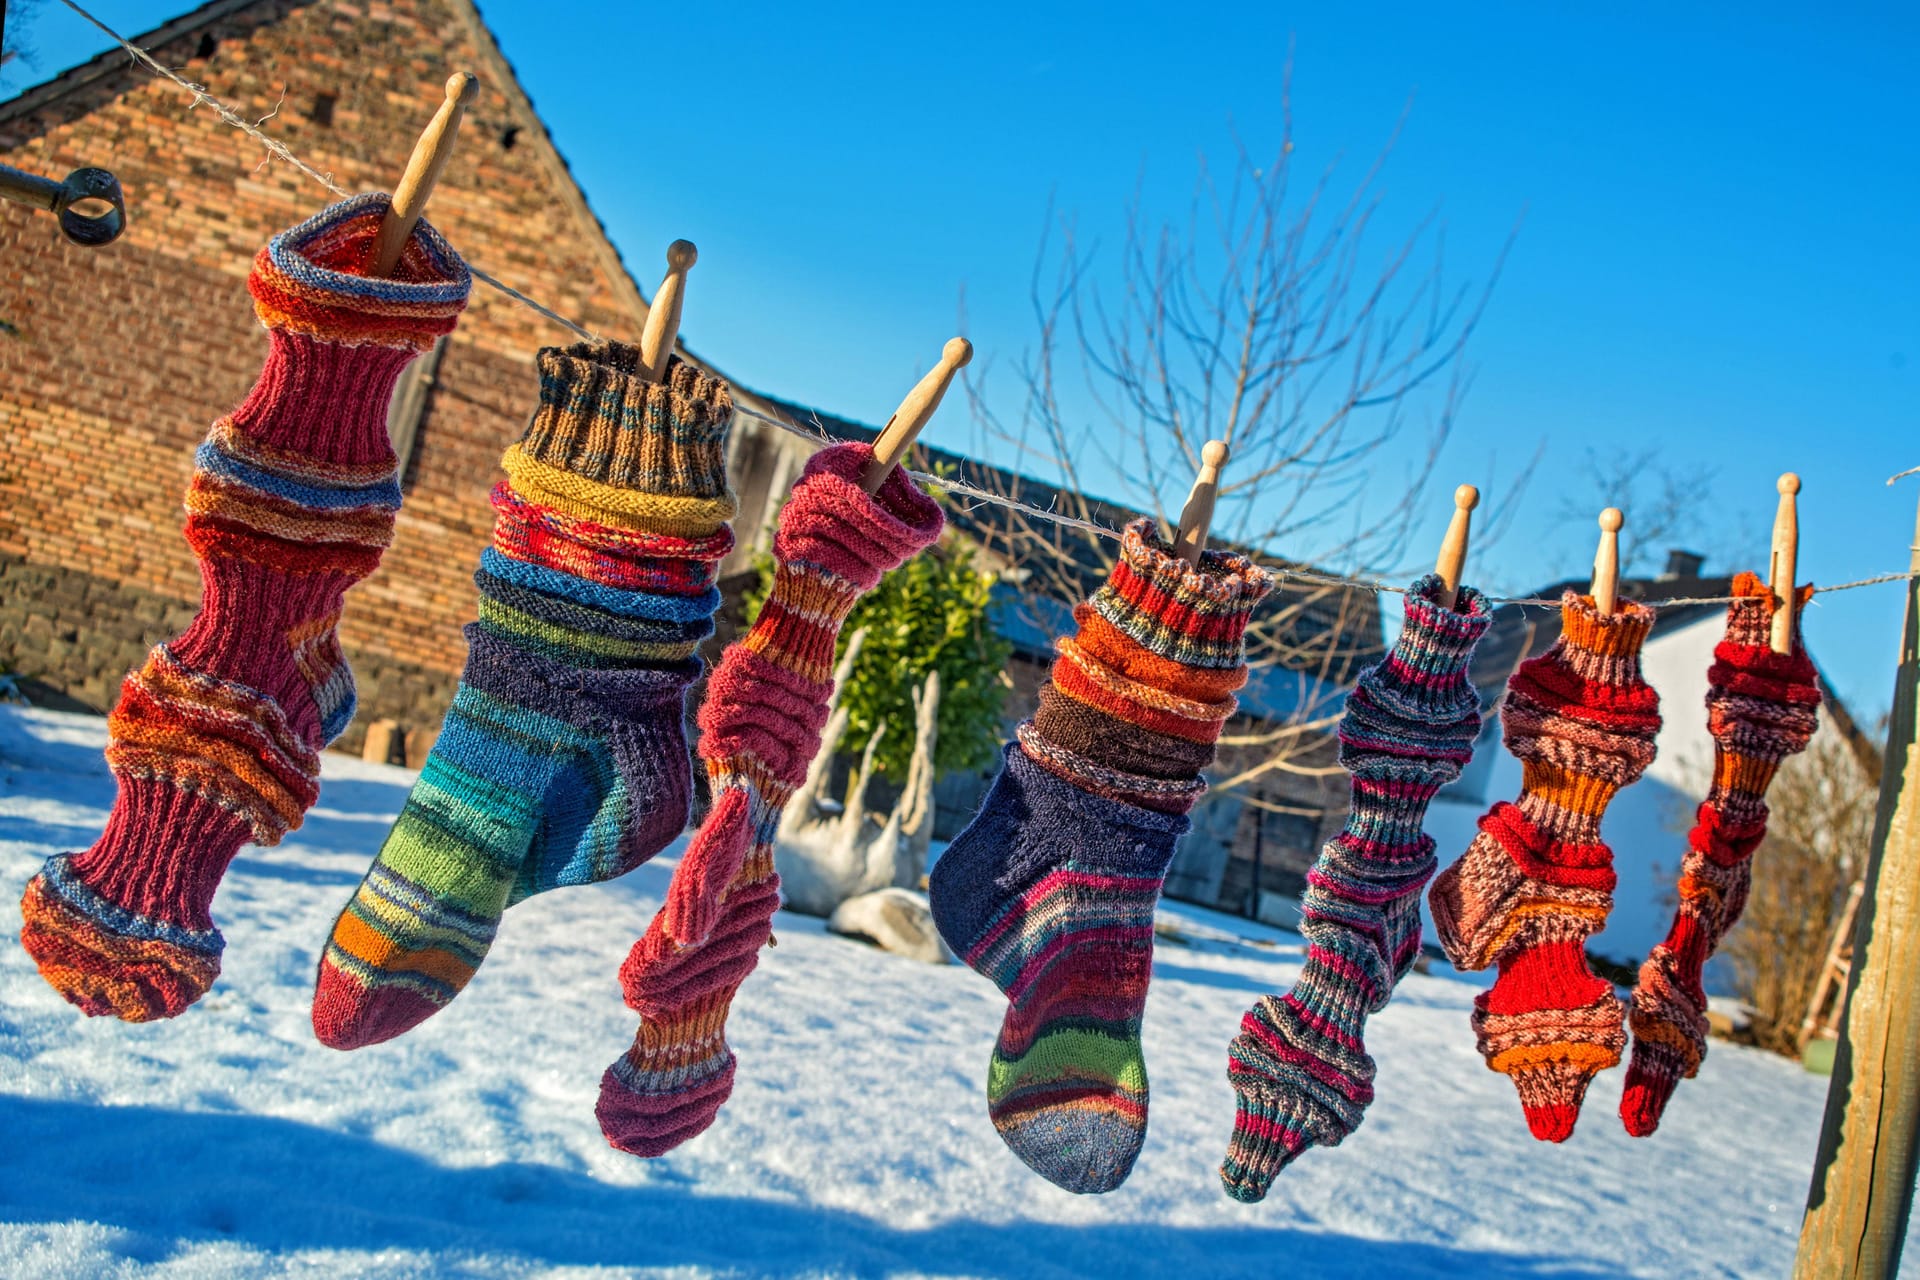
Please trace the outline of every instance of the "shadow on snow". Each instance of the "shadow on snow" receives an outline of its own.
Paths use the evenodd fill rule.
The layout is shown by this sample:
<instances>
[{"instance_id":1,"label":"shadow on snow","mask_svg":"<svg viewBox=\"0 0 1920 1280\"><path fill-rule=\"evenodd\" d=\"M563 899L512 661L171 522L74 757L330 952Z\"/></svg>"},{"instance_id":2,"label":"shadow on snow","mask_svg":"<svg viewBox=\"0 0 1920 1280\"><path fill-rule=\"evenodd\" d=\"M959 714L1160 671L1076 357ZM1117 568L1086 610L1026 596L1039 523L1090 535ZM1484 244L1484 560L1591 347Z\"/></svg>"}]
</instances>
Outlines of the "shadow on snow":
<instances>
[{"instance_id":1,"label":"shadow on snow","mask_svg":"<svg viewBox=\"0 0 1920 1280\"><path fill-rule=\"evenodd\" d=\"M114 1244L128 1259L152 1262L174 1255L182 1242L236 1242L265 1251L407 1249L440 1257L518 1257L549 1266L699 1267L730 1275L787 1278L823 1274L879 1278L900 1271L1043 1277L1187 1274L1220 1277L1472 1276L1492 1280L1592 1280L1618 1274L1571 1258L1532 1258L1425 1243L1392 1243L1254 1223L1275 1208L1251 1209L1246 1227L1181 1227L1138 1224L950 1221L923 1228L898 1227L850 1212L783 1201L704 1195L673 1185L615 1187L567 1170L527 1162L454 1169L365 1138L279 1118L102 1106L0 1095L0 1221L32 1223L96 1222L126 1231Z\"/></svg>"}]
</instances>

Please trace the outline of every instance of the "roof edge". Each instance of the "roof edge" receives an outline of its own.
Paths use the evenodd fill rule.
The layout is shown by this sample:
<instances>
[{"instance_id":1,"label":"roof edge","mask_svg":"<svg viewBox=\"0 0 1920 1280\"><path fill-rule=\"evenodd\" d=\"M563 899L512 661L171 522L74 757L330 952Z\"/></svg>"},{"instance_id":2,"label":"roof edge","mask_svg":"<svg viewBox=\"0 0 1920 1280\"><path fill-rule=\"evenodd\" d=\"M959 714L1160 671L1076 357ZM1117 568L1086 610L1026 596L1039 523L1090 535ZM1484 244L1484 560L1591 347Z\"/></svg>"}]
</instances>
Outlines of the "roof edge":
<instances>
[{"instance_id":1,"label":"roof edge","mask_svg":"<svg viewBox=\"0 0 1920 1280\"><path fill-rule=\"evenodd\" d=\"M569 212L583 220L596 242L596 258L622 300L631 310L641 328L651 307L600 216L594 211L584 189L532 101L475 0L445 0L464 24L472 41L491 66L495 82L517 113L522 114L535 128L544 153L549 159Z\"/></svg>"},{"instance_id":2,"label":"roof edge","mask_svg":"<svg viewBox=\"0 0 1920 1280\"><path fill-rule=\"evenodd\" d=\"M490 79L508 99L513 112L531 123L568 212L580 220L595 241L595 254L620 303L642 327L650 304L582 187L474 0L446 0L491 73ZM20 119L104 79L129 69L122 49L115 45L85 62L66 69L0 103L0 124ZM160 26L127 38L133 44L147 50L189 36L203 28L270 0L210 0ZM293 9L308 7L319 0L284 0Z\"/></svg>"},{"instance_id":3,"label":"roof edge","mask_svg":"<svg viewBox=\"0 0 1920 1280\"><path fill-rule=\"evenodd\" d=\"M69 68L23 90L14 97L0 102L0 124L20 118L125 68L117 59L125 54L118 45L113 45L93 58ZM157 27L128 39L143 49L170 42L259 3L264 0L208 0L208 2ZM296 7L312 4L315 0L290 0Z\"/></svg>"}]
</instances>

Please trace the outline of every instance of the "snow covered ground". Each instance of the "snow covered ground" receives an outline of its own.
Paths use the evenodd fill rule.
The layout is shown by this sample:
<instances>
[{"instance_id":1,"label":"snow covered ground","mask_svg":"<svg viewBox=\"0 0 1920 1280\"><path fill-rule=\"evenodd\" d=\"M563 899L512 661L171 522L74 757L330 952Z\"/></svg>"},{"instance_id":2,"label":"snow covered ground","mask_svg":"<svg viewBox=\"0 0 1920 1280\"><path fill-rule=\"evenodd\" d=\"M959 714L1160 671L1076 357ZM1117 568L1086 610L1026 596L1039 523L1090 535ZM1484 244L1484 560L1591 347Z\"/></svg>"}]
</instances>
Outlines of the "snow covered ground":
<instances>
[{"instance_id":1,"label":"snow covered ground","mask_svg":"<svg viewBox=\"0 0 1920 1280\"><path fill-rule=\"evenodd\" d=\"M591 1112L601 1071L628 1044L636 1019L620 1003L616 966L663 896L670 855L611 886L558 891L515 908L477 981L444 1013L397 1042L347 1055L318 1046L307 1022L316 951L406 796L409 773L329 755L320 806L281 848L242 853L214 909L229 945L215 992L176 1021L136 1027L81 1017L43 985L18 943L18 891L46 855L91 843L113 797L101 719L0 707L0 1272L8 1276L741 1277L1077 1276L1590 1278L1782 1276L1790 1264L1826 1083L1775 1057L1718 1043L1652 1140L1628 1140L1615 1117L1621 1072L1596 1084L1579 1132L1562 1148L1530 1140L1507 1082L1483 1068L1466 1022L1473 986L1452 976L1412 976L1367 1037L1380 1062L1379 1103L1345 1147L1309 1154L1258 1207L1226 1199L1215 1175L1232 1117L1224 1049L1249 1001L1293 979L1300 939L1201 911L1169 909L1196 942L1160 946L1146 1026L1153 1095L1150 1139L1129 1183L1106 1198L1077 1198L1036 1179L1002 1147L985 1117L982 1080L1002 1001L986 982L960 967L931 968L824 934L816 921L785 915L731 1023L741 1071L733 1100L711 1131L664 1159L642 1162L606 1147Z\"/></svg>"}]
</instances>

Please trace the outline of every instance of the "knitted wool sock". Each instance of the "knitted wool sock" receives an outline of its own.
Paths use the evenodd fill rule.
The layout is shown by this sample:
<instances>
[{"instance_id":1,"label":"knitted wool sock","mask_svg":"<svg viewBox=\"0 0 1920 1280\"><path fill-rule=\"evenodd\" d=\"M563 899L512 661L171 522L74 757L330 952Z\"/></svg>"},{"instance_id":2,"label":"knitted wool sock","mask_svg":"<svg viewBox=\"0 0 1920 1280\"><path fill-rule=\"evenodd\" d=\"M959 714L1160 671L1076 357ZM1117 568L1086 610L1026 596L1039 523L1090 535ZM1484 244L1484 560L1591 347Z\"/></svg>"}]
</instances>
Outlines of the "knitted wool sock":
<instances>
[{"instance_id":1,"label":"knitted wool sock","mask_svg":"<svg viewBox=\"0 0 1920 1280\"><path fill-rule=\"evenodd\" d=\"M1798 633L1798 608L1791 653L1779 656L1769 648L1774 598L1767 584L1751 573L1735 579L1726 632L1709 673L1708 724L1716 745L1714 779L1689 838L1678 881L1679 904L1670 932L1643 964L1631 1001L1632 1052L1620 1113L1628 1133L1641 1138L1654 1132L1679 1079L1694 1077L1707 1048L1706 1000L1701 974L1718 943L1739 919L1750 888L1752 855L1765 835L1769 813L1764 796L1780 761L1805 749L1816 729L1820 696L1817 675ZM1801 606L1813 593L1802 587Z\"/></svg>"},{"instance_id":2,"label":"knitted wool sock","mask_svg":"<svg viewBox=\"0 0 1920 1280\"><path fill-rule=\"evenodd\" d=\"M945 524L939 507L895 468L874 496L859 483L872 447L852 444L830 447L812 457L782 509L773 545L776 568L773 589L749 633L728 647L711 680L701 709L699 749L710 778L713 804L673 875L666 902L620 969L626 1003L643 1017L634 1044L604 1073L596 1114L612 1146L643 1157L661 1155L707 1129L730 1094L736 1063L724 1037L730 1003L767 942L780 895L772 848L783 808L820 747L839 628L856 601L888 571L935 542Z\"/></svg>"},{"instance_id":3,"label":"knitted wool sock","mask_svg":"<svg viewBox=\"0 0 1920 1280\"><path fill-rule=\"evenodd\" d=\"M312 1018L317 1037L334 1048L357 1048L402 1034L452 1001L482 963L507 905L550 887L608 880L650 858L685 828L691 801L690 759L684 735L685 691L702 669L694 649L713 629L716 566L732 548L723 450L732 405L725 384L677 360L661 384L636 379L637 351L612 344L541 351L542 400L523 442L509 450L506 464L515 478L494 488L495 534L476 574L480 603L461 686L415 787L372 868L338 919L320 960ZM565 514L522 496L521 476L532 466L546 468L601 520Z\"/></svg>"},{"instance_id":4,"label":"knitted wool sock","mask_svg":"<svg viewBox=\"0 0 1920 1280\"><path fill-rule=\"evenodd\" d=\"M1558 1143L1571 1136L1590 1078L1617 1063L1625 1044L1624 1007L1611 984L1590 970L1583 942L1604 928L1616 881L1610 848L1600 839L1600 819L1615 792L1638 778L1654 755L1660 721L1657 694L1642 678L1638 653L1655 617L1647 607L1623 600L1611 617L1600 618L1591 599L1568 592L1563 601L1563 634L1549 652L1521 664L1510 681L1502 710L1505 744L1523 763L1523 795L1518 806L1503 802L1481 818L1479 832L1463 857L1436 879L1429 899L1439 937L1451 961L1463 971L1499 964L1494 988L1476 998L1473 1025L1488 1066L1513 1078L1533 1136Z\"/></svg>"},{"instance_id":5,"label":"knitted wool sock","mask_svg":"<svg viewBox=\"0 0 1920 1280\"><path fill-rule=\"evenodd\" d=\"M1389 658L1361 674L1349 698L1339 731L1341 762L1352 775L1352 807L1343 831L1324 847L1308 877L1301 927L1309 942L1307 958L1294 989L1284 997L1265 996L1246 1014L1229 1053L1229 1078L1238 1094L1234 1130L1221 1174L1228 1195L1248 1203L1262 1200L1277 1173L1312 1145L1336 1146L1358 1126L1373 1096L1374 1061L1363 1048L1365 1018L1383 1008L1420 951L1419 894L1435 870L1434 843L1421 829L1429 801L1467 764L1481 723L1477 694L1465 678L1472 651L1492 619L1485 597L1471 588L1460 589L1456 610L1436 603L1442 580L1429 574L1408 590L1404 627Z\"/></svg>"},{"instance_id":6,"label":"knitted wool sock","mask_svg":"<svg viewBox=\"0 0 1920 1280\"><path fill-rule=\"evenodd\" d=\"M1079 634L1063 639L1033 720L1023 723L977 815L934 865L929 892L936 926L956 954L1005 992L1010 1002L988 1069L988 1114L1003 1140L1032 1170L1077 1194L1108 1192L1126 1180L1145 1138L1149 1095L1139 1036L1151 969L1154 908L1187 814L1206 786L1200 774L1247 678L1242 639L1249 614L1271 586L1271 577L1244 558L1209 550L1197 569L1184 564L1154 535L1152 520L1130 523L1109 581L1075 611Z\"/></svg>"},{"instance_id":7,"label":"knitted wool sock","mask_svg":"<svg viewBox=\"0 0 1920 1280\"><path fill-rule=\"evenodd\" d=\"M402 368L456 324L471 285L465 264L429 225L420 223L391 279L361 276L389 201L371 194L342 202L271 240L254 261L248 285L271 343L263 371L242 406L216 423L199 451L187 498L186 539L201 562L202 611L184 634L154 649L143 668L127 677L109 723L107 756L120 788L105 832L86 852L54 856L25 889L21 940L52 987L85 1012L139 1022L177 1015L207 991L218 975L224 943L209 914L212 899L231 859L248 840L267 847L298 826L318 793L319 750L342 732L354 713L354 684L335 632L346 589L373 571L390 539L400 495L386 429L387 403Z\"/></svg>"}]
</instances>

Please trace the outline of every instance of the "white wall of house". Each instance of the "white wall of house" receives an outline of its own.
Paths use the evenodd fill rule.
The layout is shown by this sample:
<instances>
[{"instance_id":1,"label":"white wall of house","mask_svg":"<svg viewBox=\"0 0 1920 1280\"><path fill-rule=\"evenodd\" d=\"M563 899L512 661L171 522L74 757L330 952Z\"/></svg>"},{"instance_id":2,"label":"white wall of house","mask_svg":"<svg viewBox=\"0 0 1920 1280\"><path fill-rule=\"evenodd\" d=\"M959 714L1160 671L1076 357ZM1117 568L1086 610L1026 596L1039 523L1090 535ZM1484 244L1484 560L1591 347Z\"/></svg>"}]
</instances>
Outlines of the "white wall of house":
<instances>
[{"instance_id":1,"label":"white wall of house","mask_svg":"<svg viewBox=\"0 0 1920 1280\"><path fill-rule=\"evenodd\" d=\"M1674 910L1668 900L1685 848L1685 832L1710 780L1714 746L1706 725L1707 674L1716 645L1724 634L1724 615L1708 614L1676 628L1655 627L1643 650L1644 675L1660 695L1663 721L1656 757L1640 781L1616 795L1602 821L1602 834L1612 849L1619 882L1607 928L1589 946L1595 954L1635 967L1666 933ZM1449 865L1464 852L1477 830L1477 820L1496 800L1518 800L1521 786L1521 764L1505 750L1496 721L1476 746L1476 768L1440 794L1428 812L1427 830L1435 839L1441 867ZM1484 768L1485 753L1492 753L1492 768ZM1426 938L1434 938L1429 914ZM1821 733L1833 732L1823 720Z\"/></svg>"}]
</instances>

